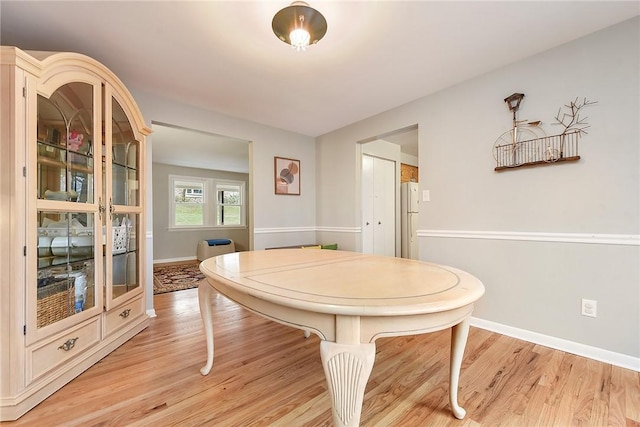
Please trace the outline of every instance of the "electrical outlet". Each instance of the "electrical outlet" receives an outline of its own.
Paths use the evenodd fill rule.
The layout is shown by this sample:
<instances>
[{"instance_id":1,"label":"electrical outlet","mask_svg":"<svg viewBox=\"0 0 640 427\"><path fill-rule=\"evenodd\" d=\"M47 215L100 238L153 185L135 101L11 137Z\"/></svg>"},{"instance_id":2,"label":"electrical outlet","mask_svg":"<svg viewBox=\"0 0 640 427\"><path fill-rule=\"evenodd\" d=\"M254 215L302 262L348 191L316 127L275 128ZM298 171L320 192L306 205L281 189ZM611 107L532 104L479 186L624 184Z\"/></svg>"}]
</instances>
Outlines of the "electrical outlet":
<instances>
[{"instance_id":1,"label":"electrical outlet","mask_svg":"<svg viewBox=\"0 0 640 427\"><path fill-rule=\"evenodd\" d=\"M581 314L584 316L593 317L597 317L597 301L594 300L582 299L581 308Z\"/></svg>"}]
</instances>

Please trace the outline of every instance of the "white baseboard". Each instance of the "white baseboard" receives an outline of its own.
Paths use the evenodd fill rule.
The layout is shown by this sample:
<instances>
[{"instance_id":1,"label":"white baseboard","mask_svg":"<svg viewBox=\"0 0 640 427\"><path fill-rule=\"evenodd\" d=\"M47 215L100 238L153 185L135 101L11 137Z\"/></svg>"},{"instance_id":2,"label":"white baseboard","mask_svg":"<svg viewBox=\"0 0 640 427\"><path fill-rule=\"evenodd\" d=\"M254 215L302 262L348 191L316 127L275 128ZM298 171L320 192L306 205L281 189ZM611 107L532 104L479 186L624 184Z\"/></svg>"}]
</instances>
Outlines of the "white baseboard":
<instances>
[{"instance_id":1,"label":"white baseboard","mask_svg":"<svg viewBox=\"0 0 640 427\"><path fill-rule=\"evenodd\" d=\"M155 309L151 308L153 309L150 309L146 310L146 314L150 317L148 318L153 318L157 317L157 315L155 311Z\"/></svg>"},{"instance_id":2,"label":"white baseboard","mask_svg":"<svg viewBox=\"0 0 640 427\"><path fill-rule=\"evenodd\" d=\"M476 327L533 343L585 357L638 372L640 372L640 358L610 351L566 340L530 331L513 327L490 321L472 317L471 320L471 325Z\"/></svg>"},{"instance_id":3,"label":"white baseboard","mask_svg":"<svg viewBox=\"0 0 640 427\"><path fill-rule=\"evenodd\" d=\"M156 264L168 263L173 262L194 261L198 261L196 256L191 256L193 257L182 257L178 258L162 259L158 260L154 259L153 262L154 266Z\"/></svg>"}]
</instances>

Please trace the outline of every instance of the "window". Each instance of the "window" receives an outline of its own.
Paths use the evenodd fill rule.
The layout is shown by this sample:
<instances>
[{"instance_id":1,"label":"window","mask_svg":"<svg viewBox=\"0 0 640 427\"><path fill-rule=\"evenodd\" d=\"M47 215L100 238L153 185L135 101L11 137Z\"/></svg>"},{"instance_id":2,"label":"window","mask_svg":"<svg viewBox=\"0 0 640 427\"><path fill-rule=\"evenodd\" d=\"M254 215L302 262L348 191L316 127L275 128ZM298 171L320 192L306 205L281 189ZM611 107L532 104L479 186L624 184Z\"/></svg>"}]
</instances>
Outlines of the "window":
<instances>
[{"instance_id":1,"label":"window","mask_svg":"<svg viewBox=\"0 0 640 427\"><path fill-rule=\"evenodd\" d=\"M198 178L176 177L172 177L172 184L171 186L173 198L172 208L173 218L172 225L176 227L206 226L206 212L207 210L205 193L206 179Z\"/></svg>"},{"instance_id":2,"label":"window","mask_svg":"<svg viewBox=\"0 0 640 427\"><path fill-rule=\"evenodd\" d=\"M208 178L176 176L170 175L170 215L169 228L175 229L224 227L245 225L245 183L240 181L216 180Z\"/></svg>"},{"instance_id":3,"label":"window","mask_svg":"<svg viewBox=\"0 0 640 427\"><path fill-rule=\"evenodd\" d=\"M217 209L216 222L217 225L242 225L243 211L243 191L244 183L228 183L216 183L216 190Z\"/></svg>"}]
</instances>

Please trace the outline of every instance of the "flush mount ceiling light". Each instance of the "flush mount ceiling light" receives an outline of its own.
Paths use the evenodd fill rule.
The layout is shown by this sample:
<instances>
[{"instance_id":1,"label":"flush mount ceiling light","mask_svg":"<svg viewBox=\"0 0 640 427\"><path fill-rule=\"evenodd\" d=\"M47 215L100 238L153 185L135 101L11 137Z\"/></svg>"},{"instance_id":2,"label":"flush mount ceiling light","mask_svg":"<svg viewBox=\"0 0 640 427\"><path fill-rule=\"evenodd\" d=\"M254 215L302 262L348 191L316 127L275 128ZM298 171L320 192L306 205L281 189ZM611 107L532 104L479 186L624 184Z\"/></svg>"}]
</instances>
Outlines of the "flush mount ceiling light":
<instances>
[{"instance_id":1,"label":"flush mount ceiling light","mask_svg":"<svg viewBox=\"0 0 640 427\"><path fill-rule=\"evenodd\" d=\"M303 1L295 1L289 6L284 8L277 12L272 21L272 28L277 37L282 41L289 44L297 50L305 50L308 45L317 43L326 34L327 28L327 22L323 15Z\"/></svg>"}]
</instances>

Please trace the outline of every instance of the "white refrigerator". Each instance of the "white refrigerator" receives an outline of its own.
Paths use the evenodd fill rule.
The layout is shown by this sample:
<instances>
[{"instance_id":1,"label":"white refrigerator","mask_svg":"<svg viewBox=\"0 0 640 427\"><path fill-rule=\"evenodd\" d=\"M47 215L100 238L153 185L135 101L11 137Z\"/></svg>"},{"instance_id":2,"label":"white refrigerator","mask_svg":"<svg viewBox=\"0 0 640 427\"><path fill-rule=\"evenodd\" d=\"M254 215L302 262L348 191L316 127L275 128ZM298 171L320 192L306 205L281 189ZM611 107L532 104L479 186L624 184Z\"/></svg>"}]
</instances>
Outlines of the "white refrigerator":
<instances>
[{"instance_id":1,"label":"white refrigerator","mask_svg":"<svg viewBox=\"0 0 640 427\"><path fill-rule=\"evenodd\" d=\"M418 183L412 182L401 183L401 258L418 259L418 238L417 234L419 206L418 187Z\"/></svg>"}]
</instances>

